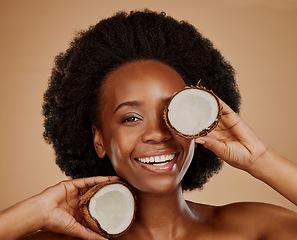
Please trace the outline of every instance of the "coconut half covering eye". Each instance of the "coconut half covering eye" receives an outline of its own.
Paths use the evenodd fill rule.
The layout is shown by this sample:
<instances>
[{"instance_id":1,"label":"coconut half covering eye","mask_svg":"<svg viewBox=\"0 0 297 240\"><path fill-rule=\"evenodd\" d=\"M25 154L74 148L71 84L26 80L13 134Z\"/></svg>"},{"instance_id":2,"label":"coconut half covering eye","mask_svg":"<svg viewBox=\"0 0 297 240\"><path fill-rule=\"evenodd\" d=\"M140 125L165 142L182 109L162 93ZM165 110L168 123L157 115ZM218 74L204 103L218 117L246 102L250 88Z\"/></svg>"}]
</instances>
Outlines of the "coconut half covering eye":
<instances>
[{"instance_id":1,"label":"coconut half covering eye","mask_svg":"<svg viewBox=\"0 0 297 240\"><path fill-rule=\"evenodd\" d=\"M109 181L96 185L87 192L80 198L79 203L79 208L89 228L97 232L101 235L107 238L114 238L119 236L125 233L133 223L135 216L136 206L135 201L136 203L135 197L130 188L127 184L121 181Z\"/></svg>"},{"instance_id":2,"label":"coconut half covering eye","mask_svg":"<svg viewBox=\"0 0 297 240\"><path fill-rule=\"evenodd\" d=\"M178 92L172 97L170 102L168 106L164 111L164 118L167 126L179 135L188 138L196 138L201 136L205 136L209 132L215 128L219 121L221 116L221 109L220 104L218 99L213 92L203 87L199 86L191 86L184 89Z\"/></svg>"}]
</instances>

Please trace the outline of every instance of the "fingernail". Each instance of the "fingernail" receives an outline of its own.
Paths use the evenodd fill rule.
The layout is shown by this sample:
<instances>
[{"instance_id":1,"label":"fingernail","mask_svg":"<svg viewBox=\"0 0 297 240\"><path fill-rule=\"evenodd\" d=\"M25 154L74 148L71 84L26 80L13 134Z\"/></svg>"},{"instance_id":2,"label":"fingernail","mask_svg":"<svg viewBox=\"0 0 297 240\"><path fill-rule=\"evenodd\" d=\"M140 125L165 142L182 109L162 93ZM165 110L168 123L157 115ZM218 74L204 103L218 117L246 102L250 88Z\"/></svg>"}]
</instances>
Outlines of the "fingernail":
<instances>
[{"instance_id":1,"label":"fingernail","mask_svg":"<svg viewBox=\"0 0 297 240\"><path fill-rule=\"evenodd\" d=\"M112 176L108 179L113 180L118 180L121 179L117 176Z\"/></svg>"},{"instance_id":2,"label":"fingernail","mask_svg":"<svg viewBox=\"0 0 297 240\"><path fill-rule=\"evenodd\" d=\"M199 144L203 144L201 145L205 144L205 141L200 139L196 139L195 142Z\"/></svg>"}]
</instances>

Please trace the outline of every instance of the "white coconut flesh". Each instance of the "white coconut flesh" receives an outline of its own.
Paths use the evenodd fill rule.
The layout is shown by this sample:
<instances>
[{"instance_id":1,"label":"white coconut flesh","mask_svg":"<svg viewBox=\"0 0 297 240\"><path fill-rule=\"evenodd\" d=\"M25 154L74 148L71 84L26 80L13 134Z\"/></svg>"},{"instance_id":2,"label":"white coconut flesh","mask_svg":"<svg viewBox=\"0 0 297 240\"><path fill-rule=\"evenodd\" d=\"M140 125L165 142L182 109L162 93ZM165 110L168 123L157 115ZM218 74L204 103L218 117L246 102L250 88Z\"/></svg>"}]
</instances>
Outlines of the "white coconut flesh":
<instances>
[{"instance_id":1,"label":"white coconut flesh","mask_svg":"<svg viewBox=\"0 0 297 240\"><path fill-rule=\"evenodd\" d=\"M130 190L122 184L111 184L103 187L90 199L89 208L90 215L97 220L101 228L109 234L118 234L122 232L129 227L134 216L135 207L134 198Z\"/></svg>"},{"instance_id":2,"label":"white coconut flesh","mask_svg":"<svg viewBox=\"0 0 297 240\"><path fill-rule=\"evenodd\" d=\"M216 97L210 93L206 91L194 88L190 88L180 92L174 96L170 103L168 107L168 119L171 125L179 132L186 135L195 135L199 134L202 130L206 129L213 124L216 120L218 116L219 110L219 106Z\"/></svg>"}]
</instances>

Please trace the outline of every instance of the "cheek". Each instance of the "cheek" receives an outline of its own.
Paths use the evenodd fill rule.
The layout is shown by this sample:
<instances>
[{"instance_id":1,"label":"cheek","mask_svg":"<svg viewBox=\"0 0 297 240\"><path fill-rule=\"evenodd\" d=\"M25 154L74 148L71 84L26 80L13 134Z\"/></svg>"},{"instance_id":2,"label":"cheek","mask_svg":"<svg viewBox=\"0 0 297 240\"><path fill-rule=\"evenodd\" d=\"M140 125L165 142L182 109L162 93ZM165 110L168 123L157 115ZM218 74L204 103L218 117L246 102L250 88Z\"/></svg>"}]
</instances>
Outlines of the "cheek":
<instances>
[{"instance_id":1,"label":"cheek","mask_svg":"<svg viewBox=\"0 0 297 240\"><path fill-rule=\"evenodd\" d=\"M195 144L194 139L192 139L189 145L187 154L185 160L185 164L188 164L187 167L189 166L193 158L195 149Z\"/></svg>"},{"instance_id":2,"label":"cheek","mask_svg":"<svg viewBox=\"0 0 297 240\"><path fill-rule=\"evenodd\" d=\"M115 170L119 176L123 177L125 171L131 163L131 155L133 151L134 143L129 135L124 133L125 134L121 133L118 132L109 138L108 143L107 154Z\"/></svg>"},{"instance_id":3,"label":"cheek","mask_svg":"<svg viewBox=\"0 0 297 240\"><path fill-rule=\"evenodd\" d=\"M175 141L178 142L182 146L183 150L183 156L184 162L189 161L190 163L194 155L195 147L195 143L194 139L188 139L178 136L174 136L176 137Z\"/></svg>"},{"instance_id":4,"label":"cheek","mask_svg":"<svg viewBox=\"0 0 297 240\"><path fill-rule=\"evenodd\" d=\"M195 144L194 140L186 140L189 141L185 146L184 144L184 159L182 167L180 173L181 171L181 178L183 177L190 165L192 161L194 154L195 148Z\"/></svg>"}]
</instances>

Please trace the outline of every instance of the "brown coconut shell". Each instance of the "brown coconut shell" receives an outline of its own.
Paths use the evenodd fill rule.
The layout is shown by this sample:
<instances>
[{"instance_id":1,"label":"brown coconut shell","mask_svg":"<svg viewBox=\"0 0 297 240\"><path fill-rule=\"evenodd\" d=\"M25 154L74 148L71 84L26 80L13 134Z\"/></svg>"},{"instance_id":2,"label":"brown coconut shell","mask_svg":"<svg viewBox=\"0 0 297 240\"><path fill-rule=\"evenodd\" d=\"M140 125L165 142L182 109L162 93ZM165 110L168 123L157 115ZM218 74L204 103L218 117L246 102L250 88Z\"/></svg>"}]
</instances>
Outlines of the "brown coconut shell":
<instances>
[{"instance_id":1,"label":"brown coconut shell","mask_svg":"<svg viewBox=\"0 0 297 240\"><path fill-rule=\"evenodd\" d=\"M124 234L131 226L132 225L135 218L136 206L136 197L131 187L126 183L122 181L106 181L96 185L90 189L82 196L81 197L78 202L78 206L84 220L89 228L98 233L102 236L106 238L111 239L118 237ZM90 213L89 208L90 199L101 189L106 186L112 184L121 184L128 188L132 194L134 199L134 215L132 220L131 221L129 226L123 231L117 234L110 234L103 229L101 227L99 223L96 218L92 217Z\"/></svg>"},{"instance_id":2,"label":"brown coconut shell","mask_svg":"<svg viewBox=\"0 0 297 240\"><path fill-rule=\"evenodd\" d=\"M200 80L197 85L198 86L188 86L186 87L182 90L175 93L171 98L169 103L165 109L163 111L163 117L168 128L170 129L176 134L180 136L188 139L192 139L200 137L205 136L217 126L221 119L222 112L222 108L219 101L218 97L214 94L212 90L208 90L208 89L200 85ZM218 107L218 113L216 118L214 122L209 126L198 133L193 135L188 135L181 132L176 129L171 123L168 116L169 110L169 106L175 96L181 92L189 89L196 89L207 92L208 93L212 95L216 100Z\"/></svg>"}]
</instances>

